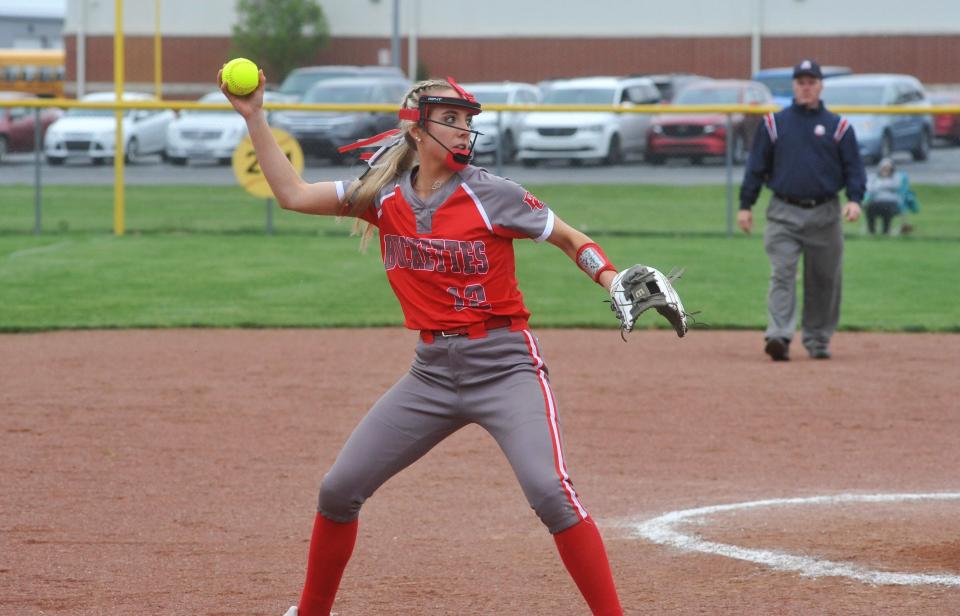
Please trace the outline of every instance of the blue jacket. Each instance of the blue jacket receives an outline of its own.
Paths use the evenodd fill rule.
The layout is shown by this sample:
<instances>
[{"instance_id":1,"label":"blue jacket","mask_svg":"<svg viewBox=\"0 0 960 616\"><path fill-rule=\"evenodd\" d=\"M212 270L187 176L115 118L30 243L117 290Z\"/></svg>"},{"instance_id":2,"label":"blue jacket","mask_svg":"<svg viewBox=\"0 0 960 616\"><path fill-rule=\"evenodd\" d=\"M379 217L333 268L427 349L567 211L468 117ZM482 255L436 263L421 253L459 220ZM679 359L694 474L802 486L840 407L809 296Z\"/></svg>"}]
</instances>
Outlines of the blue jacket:
<instances>
[{"instance_id":1,"label":"blue jacket","mask_svg":"<svg viewBox=\"0 0 960 616\"><path fill-rule=\"evenodd\" d=\"M774 114L767 114L755 135L740 191L740 209L749 209L755 204L764 183L775 193L797 199L815 199L834 195L845 187L848 200L860 203L864 197L866 181L865 172L853 128L846 119L827 110L821 101L817 110L794 104Z\"/></svg>"}]
</instances>

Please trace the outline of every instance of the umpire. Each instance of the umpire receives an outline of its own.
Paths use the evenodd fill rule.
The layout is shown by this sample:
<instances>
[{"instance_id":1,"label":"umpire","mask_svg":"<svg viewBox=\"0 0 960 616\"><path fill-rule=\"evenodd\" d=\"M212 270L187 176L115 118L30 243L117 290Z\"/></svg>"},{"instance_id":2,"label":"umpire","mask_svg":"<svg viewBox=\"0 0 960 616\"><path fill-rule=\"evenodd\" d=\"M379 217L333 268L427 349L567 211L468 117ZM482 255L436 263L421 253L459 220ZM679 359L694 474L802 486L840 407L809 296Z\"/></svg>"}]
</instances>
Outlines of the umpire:
<instances>
[{"instance_id":1,"label":"umpire","mask_svg":"<svg viewBox=\"0 0 960 616\"><path fill-rule=\"evenodd\" d=\"M820 99L823 84L820 66L812 60L804 60L793 68L793 103L779 112L765 115L763 127L756 132L741 187L738 224L745 233L752 231L752 209L764 183L773 191L768 208L764 244L771 266L765 351L775 361L789 360L789 345L796 329L796 273L801 254L804 260L803 275L804 301L802 319L802 342L812 359L830 359L829 343L839 321L841 293L843 239L839 191L845 187L847 202L841 210L846 221L856 221L861 214L860 203L865 193L865 173L854 131L846 119L827 110Z\"/></svg>"}]
</instances>

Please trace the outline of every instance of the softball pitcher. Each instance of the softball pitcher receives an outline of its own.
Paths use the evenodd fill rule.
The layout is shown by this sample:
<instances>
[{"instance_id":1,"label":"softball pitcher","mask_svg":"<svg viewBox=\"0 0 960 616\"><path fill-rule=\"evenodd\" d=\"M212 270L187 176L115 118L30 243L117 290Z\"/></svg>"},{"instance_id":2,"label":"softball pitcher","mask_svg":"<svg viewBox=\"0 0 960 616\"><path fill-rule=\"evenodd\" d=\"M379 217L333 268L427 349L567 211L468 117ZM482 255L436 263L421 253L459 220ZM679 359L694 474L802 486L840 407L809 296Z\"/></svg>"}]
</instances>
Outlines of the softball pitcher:
<instances>
[{"instance_id":1,"label":"softball pitcher","mask_svg":"<svg viewBox=\"0 0 960 616\"><path fill-rule=\"evenodd\" d=\"M594 614L623 614L601 536L574 487L565 462L556 403L537 337L528 329L528 316L516 279L513 240L527 238L556 245L596 282L609 289L618 273L595 243L563 222L541 201L517 184L469 164L476 134L470 125L482 106L451 79L419 82L405 95L398 130L355 144L380 146L364 175L351 182L304 183L274 141L262 109L263 73L258 90L242 98L223 90L246 122L263 172L281 207L308 214L356 217L366 243L377 229L386 276L402 307L406 327L421 332L411 368L370 410L353 432L322 481L301 600L286 616L325 616L330 613L341 577L355 545L360 508L379 486L466 424L478 423L493 436L511 464L528 501L555 540L562 561Z\"/></svg>"}]
</instances>

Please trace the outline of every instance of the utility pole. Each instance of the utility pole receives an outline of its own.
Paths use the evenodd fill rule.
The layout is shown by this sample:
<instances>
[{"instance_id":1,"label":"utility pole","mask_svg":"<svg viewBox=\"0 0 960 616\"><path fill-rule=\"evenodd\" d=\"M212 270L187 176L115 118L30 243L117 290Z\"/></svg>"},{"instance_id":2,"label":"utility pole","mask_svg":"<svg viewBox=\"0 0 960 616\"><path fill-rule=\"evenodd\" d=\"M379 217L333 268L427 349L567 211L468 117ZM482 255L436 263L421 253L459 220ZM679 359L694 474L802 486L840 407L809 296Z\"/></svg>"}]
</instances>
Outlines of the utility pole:
<instances>
[{"instance_id":1,"label":"utility pole","mask_svg":"<svg viewBox=\"0 0 960 616\"><path fill-rule=\"evenodd\" d=\"M762 24L763 18L763 4L764 0L753 0L753 14L751 44L751 76L761 69Z\"/></svg>"},{"instance_id":2,"label":"utility pole","mask_svg":"<svg viewBox=\"0 0 960 616\"><path fill-rule=\"evenodd\" d=\"M393 0L393 14L391 54L391 62L393 66L400 68L400 27L399 29L400 18L399 14L400 10L400 0Z\"/></svg>"},{"instance_id":3,"label":"utility pole","mask_svg":"<svg viewBox=\"0 0 960 616\"><path fill-rule=\"evenodd\" d=\"M418 59L418 51L417 47L419 31L420 0L409 0L408 5L409 6L408 13L409 20L408 29L408 69L407 74L410 81L417 81Z\"/></svg>"},{"instance_id":4,"label":"utility pole","mask_svg":"<svg viewBox=\"0 0 960 616\"><path fill-rule=\"evenodd\" d=\"M87 0L79 0L79 11L78 28L76 42L76 98L79 99L84 96L86 79L85 73L86 57L86 24Z\"/></svg>"}]
</instances>

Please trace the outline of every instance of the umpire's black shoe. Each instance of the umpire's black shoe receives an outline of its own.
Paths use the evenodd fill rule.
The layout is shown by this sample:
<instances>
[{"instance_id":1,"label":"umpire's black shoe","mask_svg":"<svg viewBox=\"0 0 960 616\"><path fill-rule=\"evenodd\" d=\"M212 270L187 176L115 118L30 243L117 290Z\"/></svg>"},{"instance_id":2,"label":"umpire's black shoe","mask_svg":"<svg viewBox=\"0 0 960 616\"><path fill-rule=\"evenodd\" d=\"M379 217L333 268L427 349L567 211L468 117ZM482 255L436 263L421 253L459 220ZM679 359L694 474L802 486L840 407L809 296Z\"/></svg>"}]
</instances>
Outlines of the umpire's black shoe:
<instances>
[{"instance_id":1,"label":"umpire's black shoe","mask_svg":"<svg viewBox=\"0 0 960 616\"><path fill-rule=\"evenodd\" d=\"M766 341L765 352L775 361L789 361L789 341L781 338L771 338Z\"/></svg>"},{"instance_id":2,"label":"umpire's black shoe","mask_svg":"<svg viewBox=\"0 0 960 616\"><path fill-rule=\"evenodd\" d=\"M829 350L825 348L818 348L810 351L810 356L812 359L825 360L831 358L831 354Z\"/></svg>"}]
</instances>

